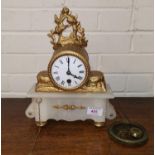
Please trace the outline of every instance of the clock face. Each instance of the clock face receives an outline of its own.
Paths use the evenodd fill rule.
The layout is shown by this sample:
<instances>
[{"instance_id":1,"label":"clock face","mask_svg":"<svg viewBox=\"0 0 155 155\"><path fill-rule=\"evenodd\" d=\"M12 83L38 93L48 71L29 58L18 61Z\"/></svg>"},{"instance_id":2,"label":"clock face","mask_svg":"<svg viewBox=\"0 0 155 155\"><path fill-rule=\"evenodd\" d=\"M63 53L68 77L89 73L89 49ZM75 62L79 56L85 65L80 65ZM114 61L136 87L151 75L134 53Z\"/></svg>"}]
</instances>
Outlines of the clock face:
<instances>
[{"instance_id":1,"label":"clock face","mask_svg":"<svg viewBox=\"0 0 155 155\"><path fill-rule=\"evenodd\" d=\"M51 70L51 75L55 83L62 88L67 89L75 89L82 85L83 84L85 80L87 75L86 72L86 68L82 60L75 56L69 55L66 56L66 55L57 58L52 65Z\"/></svg>"}]
</instances>

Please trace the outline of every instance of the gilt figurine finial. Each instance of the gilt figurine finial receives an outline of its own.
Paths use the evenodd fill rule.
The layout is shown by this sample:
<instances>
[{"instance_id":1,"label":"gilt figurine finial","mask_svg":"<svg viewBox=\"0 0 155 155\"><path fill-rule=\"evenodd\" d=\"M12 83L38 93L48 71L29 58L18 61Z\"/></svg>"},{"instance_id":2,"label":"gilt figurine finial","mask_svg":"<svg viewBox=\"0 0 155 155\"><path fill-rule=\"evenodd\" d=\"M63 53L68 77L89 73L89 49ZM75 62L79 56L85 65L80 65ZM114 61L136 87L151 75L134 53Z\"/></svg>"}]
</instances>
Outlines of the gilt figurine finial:
<instances>
[{"instance_id":1,"label":"gilt figurine finial","mask_svg":"<svg viewBox=\"0 0 155 155\"><path fill-rule=\"evenodd\" d=\"M78 21L76 16L72 15L72 14L69 9L70 8L64 7L63 8L61 11L60 16L54 15L56 26L54 30L51 30L49 34L48 35L51 39L51 44L53 44L53 49L55 49L55 50L68 44L74 44L78 45L82 47L86 47L88 42L85 37L85 31L83 27L82 29L80 22ZM68 29L71 28L72 32L68 32L71 33L67 36L64 36L63 33L66 32L67 28Z\"/></svg>"}]
</instances>

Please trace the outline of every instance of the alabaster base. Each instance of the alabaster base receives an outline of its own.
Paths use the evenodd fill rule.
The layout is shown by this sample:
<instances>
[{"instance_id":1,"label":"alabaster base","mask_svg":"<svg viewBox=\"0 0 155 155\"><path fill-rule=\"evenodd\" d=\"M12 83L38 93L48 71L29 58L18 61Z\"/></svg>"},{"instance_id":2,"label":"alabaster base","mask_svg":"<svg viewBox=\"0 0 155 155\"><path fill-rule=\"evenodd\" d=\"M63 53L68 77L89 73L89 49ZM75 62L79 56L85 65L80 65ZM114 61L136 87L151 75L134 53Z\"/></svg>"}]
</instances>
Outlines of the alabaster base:
<instances>
[{"instance_id":1,"label":"alabaster base","mask_svg":"<svg viewBox=\"0 0 155 155\"><path fill-rule=\"evenodd\" d=\"M72 121L81 120L83 121L89 119L93 120L95 126L99 127L103 126L106 119L113 119L116 117L116 113L113 106L110 104L109 99L114 97L111 91L109 86L107 86L107 92L105 93L102 92L100 93L51 93L35 92L35 86L33 86L33 88L29 91L28 96L32 98L32 101L28 107L25 112L27 117L31 118L35 118L36 125L39 126L44 126L49 119L53 119L59 121L59 120ZM96 113L90 113L90 112L91 107L92 109L96 109L99 111Z\"/></svg>"}]
</instances>

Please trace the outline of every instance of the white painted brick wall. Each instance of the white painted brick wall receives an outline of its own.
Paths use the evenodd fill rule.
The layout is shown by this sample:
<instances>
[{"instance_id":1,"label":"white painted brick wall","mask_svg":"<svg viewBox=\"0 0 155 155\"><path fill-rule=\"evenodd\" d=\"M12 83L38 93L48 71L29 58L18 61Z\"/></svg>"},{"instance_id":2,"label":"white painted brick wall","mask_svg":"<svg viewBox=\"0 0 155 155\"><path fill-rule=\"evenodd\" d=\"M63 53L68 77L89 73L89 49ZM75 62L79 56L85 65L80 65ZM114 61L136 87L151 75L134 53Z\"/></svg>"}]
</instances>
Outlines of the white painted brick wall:
<instances>
[{"instance_id":1,"label":"white painted brick wall","mask_svg":"<svg viewBox=\"0 0 155 155\"><path fill-rule=\"evenodd\" d=\"M25 8L38 8L47 7L51 7L53 8L62 6L64 4L64 0L25 0L27 1L23 0L13 0L15 1L9 0L3 0L2 3L2 7L6 8L10 7L8 8L22 8L20 7Z\"/></svg>"},{"instance_id":2,"label":"white painted brick wall","mask_svg":"<svg viewBox=\"0 0 155 155\"><path fill-rule=\"evenodd\" d=\"M153 86L153 76L149 74L144 74L138 75L134 74L136 75L130 75L128 76L127 85L127 90L130 92L134 91L135 92L143 92L147 91L148 92L152 90Z\"/></svg>"},{"instance_id":3,"label":"white painted brick wall","mask_svg":"<svg viewBox=\"0 0 155 155\"><path fill-rule=\"evenodd\" d=\"M149 7L145 8L139 8L135 10L135 29L140 30L153 30L153 15L154 11L153 8L148 8Z\"/></svg>"},{"instance_id":4,"label":"white painted brick wall","mask_svg":"<svg viewBox=\"0 0 155 155\"><path fill-rule=\"evenodd\" d=\"M138 52L143 53L152 53L154 44L154 40L152 32L150 33L145 33L147 34L141 33L136 33L133 38L133 43L134 49L133 49L135 53L140 53Z\"/></svg>"},{"instance_id":5,"label":"white painted brick wall","mask_svg":"<svg viewBox=\"0 0 155 155\"><path fill-rule=\"evenodd\" d=\"M104 8L108 7L112 8L110 7L115 8L123 8L130 7L132 3L132 0L124 0L126 1L122 0L79 0L77 3L77 0L66 0L66 5L70 7L88 8Z\"/></svg>"},{"instance_id":6,"label":"white painted brick wall","mask_svg":"<svg viewBox=\"0 0 155 155\"><path fill-rule=\"evenodd\" d=\"M102 11L100 16L99 23L100 21L99 26L100 26L102 31L128 31L130 28L131 19L130 16L131 18L131 13L132 13L131 9L112 9L108 10Z\"/></svg>"},{"instance_id":7,"label":"white painted brick wall","mask_svg":"<svg viewBox=\"0 0 155 155\"><path fill-rule=\"evenodd\" d=\"M2 97L25 97L28 90L36 81L36 76L39 71L47 68L48 61L49 61L53 52L52 47L49 42L49 39L46 34L54 27L53 16L58 13L64 5L69 6L74 14L77 14L82 25L86 30L86 34L88 41L88 45L87 50L90 56L90 61L92 69L98 69L104 72L107 83L109 83L116 96L153 96L153 15L153 0L77 0L52 0L2 0Z\"/></svg>"},{"instance_id":8,"label":"white painted brick wall","mask_svg":"<svg viewBox=\"0 0 155 155\"><path fill-rule=\"evenodd\" d=\"M137 8L142 7L153 7L154 3L154 1L152 0L134 0L135 4L136 9Z\"/></svg>"}]
</instances>

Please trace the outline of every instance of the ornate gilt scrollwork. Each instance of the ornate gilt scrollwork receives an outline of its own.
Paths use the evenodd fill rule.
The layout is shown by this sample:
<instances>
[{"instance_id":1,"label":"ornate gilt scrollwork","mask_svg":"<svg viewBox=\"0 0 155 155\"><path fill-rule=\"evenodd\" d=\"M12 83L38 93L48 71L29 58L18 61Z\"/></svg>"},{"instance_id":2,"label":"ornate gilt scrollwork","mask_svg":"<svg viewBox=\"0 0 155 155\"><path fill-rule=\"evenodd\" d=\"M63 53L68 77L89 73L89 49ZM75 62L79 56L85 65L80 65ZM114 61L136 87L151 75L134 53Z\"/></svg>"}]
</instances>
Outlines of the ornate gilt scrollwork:
<instances>
[{"instance_id":1,"label":"ornate gilt scrollwork","mask_svg":"<svg viewBox=\"0 0 155 155\"><path fill-rule=\"evenodd\" d=\"M69 9L70 8L64 7L61 12L59 18L56 14L55 16L55 20L56 26L54 30L53 31L52 29L48 35L51 39L51 44L53 44L53 49L57 49L67 44L76 44L82 47L86 47L88 42L85 38L85 31L83 27L82 29L80 22L78 21L76 16L72 15L72 14ZM68 35L70 36L63 36L63 33L70 28L72 29L72 32Z\"/></svg>"},{"instance_id":2,"label":"ornate gilt scrollwork","mask_svg":"<svg viewBox=\"0 0 155 155\"><path fill-rule=\"evenodd\" d=\"M87 107L85 107L81 105L82 106L72 105L66 105L68 104L64 105L60 106L62 105L54 105L53 108L58 109L71 110L82 110L86 108Z\"/></svg>"}]
</instances>

